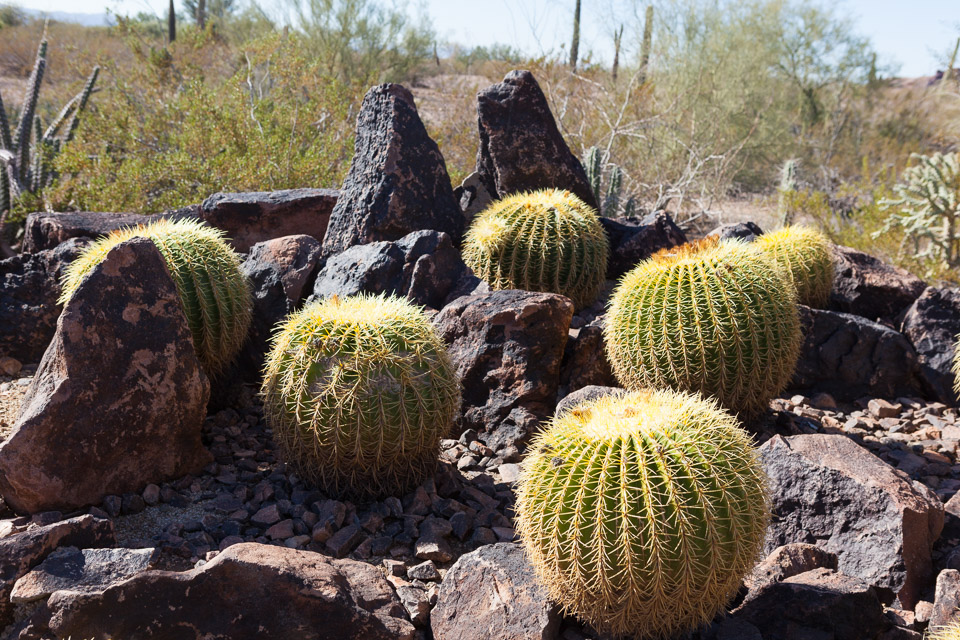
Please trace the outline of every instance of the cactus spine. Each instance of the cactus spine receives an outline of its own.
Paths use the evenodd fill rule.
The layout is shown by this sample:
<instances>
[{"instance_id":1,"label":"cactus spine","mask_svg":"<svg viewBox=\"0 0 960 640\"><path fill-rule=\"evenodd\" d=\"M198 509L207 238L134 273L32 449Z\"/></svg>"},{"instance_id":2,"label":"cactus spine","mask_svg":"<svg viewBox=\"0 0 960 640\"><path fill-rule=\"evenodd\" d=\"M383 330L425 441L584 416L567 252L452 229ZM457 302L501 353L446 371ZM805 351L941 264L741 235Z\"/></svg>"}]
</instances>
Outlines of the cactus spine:
<instances>
[{"instance_id":1,"label":"cactus spine","mask_svg":"<svg viewBox=\"0 0 960 640\"><path fill-rule=\"evenodd\" d=\"M477 216L465 237L463 248L464 262L494 289L519 289L557 293L569 297L577 308L583 308L594 301L605 279L609 249L608 240L594 210L570 192L549 189L535 192L517 194L495 202Z\"/></svg>"},{"instance_id":2,"label":"cactus spine","mask_svg":"<svg viewBox=\"0 0 960 640\"><path fill-rule=\"evenodd\" d=\"M717 398L724 406L734 412L750 415L764 411L770 399L785 387L793 373L800 347L800 332L795 292L778 268L762 254L743 242L707 240L661 251L626 274L612 296L605 331L606 348L613 370L623 385L631 389L647 387L697 391Z\"/></svg>"},{"instance_id":3,"label":"cactus spine","mask_svg":"<svg viewBox=\"0 0 960 640\"><path fill-rule=\"evenodd\" d=\"M361 295L340 299L335 296L312 303L280 325L265 367L262 391L266 417L283 454L300 475L334 495L370 500L403 492L418 484L432 472L438 461L440 439L446 437L460 405L459 381L446 349L421 309L398 297Z\"/></svg>"},{"instance_id":4,"label":"cactus spine","mask_svg":"<svg viewBox=\"0 0 960 640\"><path fill-rule=\"evenodd\" d=\"M790 226L771 233L758 236L753 245L770 257L781 268L796 290L799 303L817 308L823 308L829 300L833 284L834 274L834 262L830 242L824 235L814 228L801 226Z\"/></svg>"},{"instance_id":5,"label":"cactus spine","mask_svg":"<svg viewBox=\"0 0 960 640\"><path fill-rule=\"evenodd\" d=\"M91 245L65 271L60 302L64 304L70 298L88 272L117 244L134 237L145 237L153 241L162 255L176 285L198 357L208 375L215 375L233 360L246 338L251 319L252 301L246 278L240 271L239 257L223 240L224 233L196 221L187 219L174 221L162 219L148 225L115 231Z\"/></svg>"},{"instance_id":6,"label":"cactus spine","mask_svg":"<svg viewBox=\"0 0 960 640\"><path fill-rule=\"evenodd\" d=\"M576 406L553 420L532 444L518 485L517 526L533 567L555 601L602 632L616 636L669 637L710 621L737 592L743 576L751 569L762 547L769 513L766 491L766 478L750 439L732 416L702 397L668 390L640 390L618 397L608 396Z\"/></svg>"},{"instance_id":7,"label":"cactus spine","mask_svg":"<svg viewBox=\"0 0 960 640\"><path fill-rule=\"evenodd\" d=\"M947 624L928 629L928 635L926 636L926 640L960 640L960 621L955 621Z\"/></svg>"}]
</instances>

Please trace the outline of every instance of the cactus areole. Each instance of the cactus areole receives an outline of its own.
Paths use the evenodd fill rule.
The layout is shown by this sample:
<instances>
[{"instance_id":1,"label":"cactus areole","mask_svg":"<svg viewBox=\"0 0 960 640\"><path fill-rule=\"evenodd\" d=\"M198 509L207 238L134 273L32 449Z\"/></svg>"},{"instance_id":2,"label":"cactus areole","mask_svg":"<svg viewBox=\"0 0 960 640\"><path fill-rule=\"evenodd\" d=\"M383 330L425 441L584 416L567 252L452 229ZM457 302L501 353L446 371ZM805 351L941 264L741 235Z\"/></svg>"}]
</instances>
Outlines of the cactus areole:
<instances>
[{"instance_id":1,"label":"cactus areole","mask_svg":"<svg viewBox=\"0 0 960 640\"><path fill-rule=\"evenodd\" d=\"M364 500L402 494L423 481L437 467L440 439L447 436L460 405L459 381L445 347L421 309L398 297L358 295L341 299L335 296L312 303L280 325L267 360L262 390L266 417L282 453L300 476L332 495Z\"/></svg>"},{"instance_id":2,"label":"cactus areole","mask_svg":"<svg viewBox=\"0 0 960 640\"><path fill-rule=\"evenodd\" d=\"M553 600L600 631L617 637L666 638L709 622L730 601L761 552L769 513L765 475L749 435L711 399L669 390L641 390L618 396L609 396L577 405L554 419L533 442L519 482L517 502L517 528L535 570Z\"/></svg>"}]
</instances>

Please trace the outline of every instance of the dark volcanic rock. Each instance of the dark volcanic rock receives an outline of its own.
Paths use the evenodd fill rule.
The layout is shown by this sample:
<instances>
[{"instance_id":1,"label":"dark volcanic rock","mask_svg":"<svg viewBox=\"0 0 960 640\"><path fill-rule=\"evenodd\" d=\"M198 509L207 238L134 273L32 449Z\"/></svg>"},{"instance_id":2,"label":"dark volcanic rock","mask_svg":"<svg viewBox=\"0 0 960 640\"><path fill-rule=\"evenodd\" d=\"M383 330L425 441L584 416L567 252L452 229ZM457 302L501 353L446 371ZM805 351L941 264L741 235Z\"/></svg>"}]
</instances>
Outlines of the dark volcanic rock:
<instances>
[{"instance_id":1,"label":"dark volcanic rock","mask_svg":"<svg viewBox=\"0 0 960 640\"><path fill-rule=\"evenodd\" d=\"M907 310L901 329L916 350L919 361L921 378L929 385L934 398L945 403L955 404L957 399L953 390L954 376L952 369L956 337L960 332L960 289L928 287Z\"/></svg>"},{"instance_id":2,"label":"dark volcanic rock","mask_svg":"<svg viewBox=\"0 0 960 640\"><path fill-rule=\"evenodd\" d=\"M11 507L26 512L76 508L99 502L105 495L140 491L146 484L199 471L211 458L200 442L200 433L210 386L200 368L177 291L157 248L149 239L135 238L115 246L81 283L58 320L57 331L23 400L14 430L0 448L0 492Z\"/></svg>"},{"instance_id":3,"label":"dark volcanic rock","mask_svg":"<svg viewBox=\"0 0 960 640\"><path fill-rule=\"evenodd\" d=\"M558 415L579 403L593 400L597 398L609 395L621 395L628 392L624 389L618 387L608 386L590 385L577 390L564 397L557 405L555 414Z\"/></svg>"},{"instance_id":4,"label":"dark volcanic rock","mask_svg":"<svg viewBox=\"0 0 960 640\"><path fill-rule=\"evenodd\" d=\"M834 571L838 569L838 559L835 553L830 552L815 545L803 543L792 543L775 548L763 561L758 564L744 580L744 584L749 590L754 592L767 586L797 575L820 568L830 569Z\"/></svg>"},{"instance_id":5,"label":"dark volcanic rock","mask_svg":"<svg viewBox=\"0 0 960 640\"><path fill-rule=\"evenodd\" d=\"M352 247L329 259L318 275L313 288L313 297L320 298L336 295L343 297L363 292L392 294L406 297L417 304L439 309L468 270L448 234L434 231L415 231L394 242L376 242Z\"/></svg>"},{"instance_id":6,"label":"dark volcanic rock","mask_svg":"<svg viewBox=\"0 0 960 640\"><path fill-rule=\"evenodd\" d=\"M599 208L580 161L573 155L558 129L543 92L532 74L524 70L515 70L508 73L502 81L479 92L477 105L480 142L477 158L476 171L481 182L488 193L498 198L517 192L550 188L564 189L573 193L595 209Z\"/></svg>"},{"instance_id":7,"label":"dark volcanic rock","mask_svg":"<svg viewBox=\"0 0 960 640\"><path fill-rule=\"evenodd\" d=\"M743 605L733 612L733 617L752 623L761 633L764 640L830 639L835 640L873 640L890 625L885 619L881 603L872 587L862 580L827 569L820 568L769 584L749 594Z\"/></svg>"},{"instance_id":8,"label":"dark volcanic rock","mask_svg":"<svg viewBox=\"0 0 960 640\"><path fill-rule=\"evenodd\" d=\"M71 238L79 238L96 239L118 229L146 224L161 218L198 218L199 206L192 206L155 215L144 215L129 213L97 212L69 212L57 213L37 212L28 215L22 249L23 253L31 253L54 248Z\"/></svg>"},{"instance_id":9,"label":"dark volcanic rock","mask_svg":"<svg viewBox=\"0 0 960 640\"><path fill-rule=\"evenodd\" d=\"M541 421L553 414L558 386L560 364L574 307L569 299L560 295L512 290L505 290L459 298L442 309L433 322L447 345L461 380L463 391L462 417L459 421L459 430L476 429L488 446L496 451L510 445L522 448Z\"/></svg>"},{"instance_id":10,"label":"dark volcanic rock","mask_svg":"<svg viewBox=\"0 0 960 640\"><path fill-rule=\"evenodd\" d=\"M960 623L960 571L952 569L944 569L937 577L933 612L930 619L930 626L934 627L954 623Z\"/></svg>"},{"instance_id":11,"label":"dark volcanic rock","mask_svg":"<svg viewBox=\"0 0 960 640\"><path fill-rule=\"evenodd\" d=\"M629 271L640 262L662 249L678 246L687 242L685 234L674 222L670 215L663 210L650 214L639 220L632 218L613 219L601 217L600 220L610 240L610 254L608 264L607 278L616 279Z\"/></svg>"},{"instance_id":12,"label":"dark volcanic rock","mask_svg":"<svg viewBox=\"0 0 960 640\"><path fill-rule=\"evenodd\" d=\"M723 225L716 228L707 235L710 236L718 236L720 240L731 239L739 239L745 242L752 242L759 236L763 234L762 230L758 225L750 221L738 223Z\"/></svg>"},{"instance_id":13,"label":"dark volcanic rock","mask_svg":"<svg viewBox=\"0 0 960 640\"><path fill-rule=\"evenodd\" d=\"M444 160L435 142L429 137L417 111L412 94L399 84L381 84L369 90L363 100L358 118L354 158L331 217L323 243L323 258L328 258L355 245L381 241L395 241L414 231L431 230L446 232L457 245L464 230L464 218L454 197Z\"/></svg>"},{"instance_id":14,"label":"dark volcanic rock","mask_svg":"<svg viewBox=\"0 0 960 640\"><path fill-rule=\"evenodd\" d=\"M520 545L511 543L499 543L482 547L460 557L447 573L441 585L437 598L437 603L431 614L431 628L435 640L483 640L491 637L500 640L551 640L557 637L561 620L557 607L550 602L546 591L539 583Z\"/></svg>"},{"instance_id":15,"label":"dark volcanic rock","mask_svg":"<svg viewBox=\"0 0 960 640\"><path fill-rule=\"evenodd\" d=\"M377 568L352 560L334 560L317 553L267 545L247 543L232 545L206 565L186 572L147 571L97 593L56 592L33 618L32 632L20 638L67 637L106 640L110 638L175 638L179 640L222 640L248 638L283 638L287 640L319 640L327 638L352 638L397 640L413 638L414 629L392 588Z\"/></svg>"},{"instance_id":16,"label":"dark volcanic rock","mask_svg":"<svg viewBox=\"0 0 960 640\"><path fill-rule=\"evenodd\" d=\"M834 246L836 269L829 309L862 316L872 320L880 318L894 318L915 301L927 286L924 282L904 270L887 264L877 258L845 246Z\"/></svg>"},{"instance_id":17,"label":"dark volcanic rock","mask_svg":"<svg viewBox=\"0 0 960 640\"><path fill-rule=\"evenodd\" d=\"M114 527L111 521L86 515L35 528L0 539L0 629L12 622L13 608L10 598L16 582L58 548L70 546L82 548L112 546L115 542Z\"/></svg>"},{"instance_id":18,"label":"dark volcanic rock","mask_svg":"<svg viewBox=\"0 0 960 640\"><path fill-rule=\"evenodd\" d=\"M607 358L603 340L603 318L601 317L578 330L571 330L565 349L561 368L559 393L561 397L587 386L611 386L617 383L610 364Z\"/></svg>"},{"instance_id":19,"label":"dark volcanic rock","mask_svg":"<svg viewBox=\"0 0 960 640\"><path fill-rule=\"evenodd\" d=\"M919 363L915 352L907 339L899 332L856 315L814 309L798 304L804 341L791 386L811 393L825 391L838 400L849 401L868 395L874 397L923 396L927 394L919 375Z\"/></svg>"},{"instance_id":20,"label":"dark volcanic rock","mask_svg":"<svg viewBox=\"0 0 960 640\"><path fill-rule=\"evenodd\" d=\"M215 193L204 201L199 210L199 217L210 225L226 232L230 243L237 251L245 252L258 243L281 237L302 234L308 235L322 243L331 214L338 200L339 190L303 188L269 192Z\"/></svg>"},{"instance_id":21,"label":"dark volcanic rock","mask_svg":"<svg viewBox=\"0 0 960 640\"><path fill-rule=\"evenodd\" d=\"M9 356L27 363L38 362L52 339L61 308L57 301L61 292L60 281L65 267L77 257L89 241L85 239L71 239L53 249L40 251L33 254L23 254L0 261L0 356Z\"/></svg>"},{"instance_id":22,"label":"dark volcanic rock","mask_svg":"<svg viewBox=\"0 0 960 640\"><path fill-rule=\"evenodd\" d=\"M238 357L238 365L246 381L259 379L264 358L275 326L289 314L297 309L308 292L308 287L318 265L320 253L320 243L310 235L293 235L271 240L253 245L240 270L249 280L253 296L253 311L249 338Z\"/></svg>"},{"instance_id":23,"label":"dark volcanic rock","mask_svg":"<svg viewBox=\"0 0 960 640\"><path fill-rule=\"evenodd\" d=\"M777 435L760 447L760 454L769 479L773 518L768 533L766 547L768 551L785 544L797 542L812 543L838 555L840 571L861 578L880 590L888 602L896 595L903 607L912 609L926 583L932 576L931 550L944 524L943 504L931 490L901 474L844 435L800 435L786 438Z\"/></svg>"}]
</instances>

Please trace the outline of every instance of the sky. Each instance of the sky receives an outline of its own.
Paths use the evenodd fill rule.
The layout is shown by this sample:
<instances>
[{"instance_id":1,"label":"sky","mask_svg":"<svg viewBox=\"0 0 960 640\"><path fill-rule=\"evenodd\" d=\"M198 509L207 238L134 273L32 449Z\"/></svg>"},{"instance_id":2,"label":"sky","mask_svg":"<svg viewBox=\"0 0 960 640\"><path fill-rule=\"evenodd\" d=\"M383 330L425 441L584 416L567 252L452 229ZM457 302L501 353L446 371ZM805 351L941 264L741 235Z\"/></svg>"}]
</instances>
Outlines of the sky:
<instances>
[{"instance_id":1,"label":"sky","mask_svg":"<svg viewBox=\"0 0 960 640\"><path fill-rule=\"evenodd\" d=\"M833 3L839 12L852 18L857 33L870 39L882 63L892 66L901 77L932 75L943 62L960 34L960 0L837 0ZM468 46L499 44L509 44L532 56L555 52L570 41L574 0L421 0L421 9L428 14L441 41L455 41ZM142 11L163 15L166 10L167 0L13 0L20 6L31 9L80 13L102 13L107 9L122 14L135 14ZM612 0L583 0L581 52L592 51L595 60L608 62L612 55L612 42L608 26L599 17ZM280 3L264 0L259 4L266 8Z\"/></svg>"}]
</instances>

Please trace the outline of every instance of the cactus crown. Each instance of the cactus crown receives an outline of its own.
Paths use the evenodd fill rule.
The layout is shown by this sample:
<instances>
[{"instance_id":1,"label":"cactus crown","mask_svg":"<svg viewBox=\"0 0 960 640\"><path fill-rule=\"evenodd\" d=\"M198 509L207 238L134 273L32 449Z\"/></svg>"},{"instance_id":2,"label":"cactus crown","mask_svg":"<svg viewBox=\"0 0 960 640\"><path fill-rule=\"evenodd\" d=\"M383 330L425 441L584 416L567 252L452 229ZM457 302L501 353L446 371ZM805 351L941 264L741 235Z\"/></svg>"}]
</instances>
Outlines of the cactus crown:
<instances>
[{"instance_id":1,"label":"cactus crown","mask_svg":"<svg viewBox=\"0 0 960 640\"><path fill-rule=\"evenodd\" d=\"M762 547L769 512L765 476L748 434L712 400L669 390L642 390L619 396L608 396L576 406L554 419L532 444L519 484L517 501L518 529L533 566L554 600L604 633L645 637L670 636L709 621L735 594Z\"/></svg>"},{"instance_id":2,"label":"cactus crown","mask_svg":"<svg viewBox=\"0 0 960 640\"><path fill-rule=\"evenodd\" d=\"M830 243L824 235L814 228L802 226L789 226L772 233L761 235L754 241L753 245L769 256L782 270L797 292L797 302L816 308L823 308L829 300L833 284L835 266Z\"/></svg>"},{"instance_id":3,"label":"cactus crown","mask_svg":"<svg viewBox=\"0 0 960 640\"><path fill-rule=\"evenodd\" d=\"M800 347L800 331L794 291L777 266L750 245L737 241L720 241L710 238L697 243L661 251L626 274L611 298L605 329L605 341L610 362L620 382L630 389L649 387L697 391L715 397L729 410L749 416L764 410L769 400L785 387L793 373Z\"/></svg>"},{"instance_id":4,"label":"cactus crown","mask_svg":"<svg viewBox=\"0 0 960 640\"><path fill-rule=\"evenodd\" d=\"M195 220L184 219L176 221L161 219L148 225L122 229L113 232L89 246L64 272L60 304L66 303L89 271L116 245L134 237L148 237L158 248L176 285L198 357L209 375L215 375L231 362L246 339L252 312L252 301L247 281L239 269L239 256L223 241L224 233Z\"/></svg>"},{"instance_id":5,"label":"cactus crown","mask_svg":"<svg viewBox=\"0 0 960 640\"><path fill-rule=\"evenodd\" d=\"M514 195L495 202L477 216L465 237L463 249L464 260L480 278L485 280L495 289L518 289L557 293L569 297L579 309L594 302L605 279L609 247L606 235L594 210L570 192L548 189Z\"/></svg>"},{"instance_id":6,"label":"cactus crown","mask_svg":"<svg viewBox=\"0 0 960 640\"><path fill-rule=\"evenodd\" d=\"M407 491L428 476L437 465L440 439L446 437L460 405L459 382L446 349L421 309L395 296L358 295L342 299L335 296L314 302L288 318L278 329L265 368L263 387L265 413L280 448L299 475L334 495L372 499Z\"/></svg>"}]
</instances>

